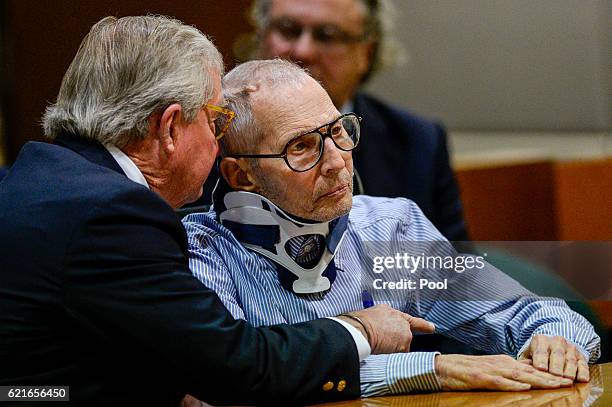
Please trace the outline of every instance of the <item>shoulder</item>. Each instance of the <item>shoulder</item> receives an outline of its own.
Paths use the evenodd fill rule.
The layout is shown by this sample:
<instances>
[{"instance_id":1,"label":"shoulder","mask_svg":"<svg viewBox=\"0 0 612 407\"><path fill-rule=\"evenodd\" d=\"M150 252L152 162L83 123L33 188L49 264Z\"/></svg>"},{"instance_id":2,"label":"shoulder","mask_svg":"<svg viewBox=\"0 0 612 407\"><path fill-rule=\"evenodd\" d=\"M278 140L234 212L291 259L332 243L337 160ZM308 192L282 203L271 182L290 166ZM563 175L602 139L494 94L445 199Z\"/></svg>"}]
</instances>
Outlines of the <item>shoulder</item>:
<instances>
[{"instance_id":1,"label":"shoulder","mask_svg":"<svg viewBox=\"0 0 612 407\"><path fill-rule=\"evenodd\" d=\"M397 198L377 197L365 195L358 195L353 198L353 205L348 218L355 224L366 225L370 223L374 223L386 219L395 219L407 223L411 223L418 214L419 210L417 205L411 200L404 198Z\"/></svg>"},{"instance_id":2,"label":"shoulder","mask_svg":"<svg viewBox=\"0 0 612 407\"><path fill-rule=\"evenodd\" d=\"M19 193L18 184L32 191L30 199L34 200L44 196L53 202L60 202L65 205L74 202L81 206L98 202L105 204L109 201L114 201L126 194L131 198L135 196L161 204L166 202L145 187L130 180L123 174L88 160L76 152L64 147L51 144L34 142L26 144L15 163L9 180L15 179L13 185ZM27 195L22 199L29 199Z\"/></svg>"},{"instance_id":3,"label":"shoulder","mask_svg":"<svg viewBox=\"0 0 612 407\"><path fill-rule=\"evenodd\" d=\"M229 237L228 235L229 231L219 223L216 220L216 213L212 210L209 211L192 213L186 216L182 219L182 223L186 231L190 247L193 246L207 246L216 242L220 238L225 240Z\"/></svg>"},{"instance_id":4,"label":"shoulder","mask_svg":"<svg viewBox=\"0 0 612 407\"><path fill-rule=\"evenodd\" d=\"M22 247L39 247L37 263L70 255L76 258L95 257L100 258L103 253L109 253L109 258L116 259L121 250L130 251L129 255L134 257L141 252L147 255L158 256L165 250L173 256L182 252L176 248L184 248L184 231L172 208L155 193L140 185L131 181L124 175L89 161L70 149L44 143L30 143L24 147L7 178L0 185L0 233L1 238L11 236ZM53 260L57 264L64 264Z\"/></svg>"},{"instance_id":5,"label":"shoulder","mask_svg":"<svg viewBox=\"0 0 612 407\"><path fill-rule=\"evenodd\" d=\"M372 235L367 238L385 237L385 234L389 238L409 235L413 239L438 240L442 237L437 230L425 216L417 204L407 198L393 198L375 197L364 195L358 195L353 198L353 206L350 213L349 218L353 230Z\"/></svg>"},{"instance_id":6,"label":"shoulder","mask_svg":"<svg viewBox=\"0 0 612 407\"><path fill-rule=\"evenodd\" d=\"M365 93L358 93L355 97L355 109L360 116L361 114L364 120L375 121L382 120L390 127L398 131L418 135L422 135L424 140L431 137L440 138L446 138L446 133L441 123L422 116L408 110L394 106L379 99Z\"/></svg>"},{"instance_id":7,"label":"shoulder","mask_svg":"<svg viewBox=\"0 0 612 407\"><path fill-rule=\"evenodd\" d=\"M218 222L215 211L211 210L207 212L193 213L183 218L182 222L187 234L190 261L196 261L204 257L208 258L217 257L227 263L230 263L236 259L241 259L249 255L249 253L234 236L231 231Z\"/></svg>"},{"instance_id":8,"label":"shoulder","mask_svg":"<svg viewBox=\"0 0 612 407\"><path fill-rule=\"evenodd\" d=\"M116 228L129 228L147 233L154 229L176 241L184 241L184 232L180 223L172 208L157 194L144 186L132 181L123 174L89 160L72 150L64 147L45 143L33 143L32 149L27 150L21 165L17 159L15 171L28 189L36 191L28 196L24 193L19 194L20 198L28 203L35 212L33 219L51 232L59 233L63 230L69 232L70 228L75 232L89 233L104 225ZM32 157L38 158L40 165L31 165ZM121 234L113 234L112 239L121 239Z\"/></svg>"}]
</instances>

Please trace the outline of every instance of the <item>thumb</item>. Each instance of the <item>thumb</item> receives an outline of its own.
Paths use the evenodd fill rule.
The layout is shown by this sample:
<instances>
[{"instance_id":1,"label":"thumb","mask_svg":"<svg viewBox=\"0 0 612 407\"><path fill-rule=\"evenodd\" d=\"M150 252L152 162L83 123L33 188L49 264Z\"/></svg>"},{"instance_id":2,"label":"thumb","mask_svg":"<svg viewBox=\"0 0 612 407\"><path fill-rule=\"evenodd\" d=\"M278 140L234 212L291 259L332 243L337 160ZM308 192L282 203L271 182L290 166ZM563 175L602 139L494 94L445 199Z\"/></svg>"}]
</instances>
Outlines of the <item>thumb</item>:
<instances>
[{"instance_id":1,"label":"thumb","mask_svg":"<svg viewBox=\"0 0 612 407\"><path fill-rule=\"evenodd\" d=\"M432 323L421 318L416 317L408 316L408 320L410 324L411 330L415 332L428 333L435 333L435 325Z\"/></svg>"}]
</instances>

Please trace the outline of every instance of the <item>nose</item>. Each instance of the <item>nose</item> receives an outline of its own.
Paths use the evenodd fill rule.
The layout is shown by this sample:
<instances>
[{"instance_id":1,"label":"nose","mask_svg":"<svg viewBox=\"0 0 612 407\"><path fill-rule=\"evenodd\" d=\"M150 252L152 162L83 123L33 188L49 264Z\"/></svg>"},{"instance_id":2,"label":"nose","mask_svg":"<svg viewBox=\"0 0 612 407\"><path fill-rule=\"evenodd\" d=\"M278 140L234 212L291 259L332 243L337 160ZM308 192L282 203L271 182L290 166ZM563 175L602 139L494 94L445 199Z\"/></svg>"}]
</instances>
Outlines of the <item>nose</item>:
<instances>
[{"instance_id":1,"label":"nose","mask_svg":"<svg viewBox=\"0 0 612 407\"><path fill-rule=\"evenodd\" d=\"M311 62L315 58L317 50L315 42L309 29L304 29L299 37L294 41L291 52L292 58L303 63L307 63Z\"/></svg>"},{"instance_id":2,"label":"nose","mask_svg":"<svg viewBox=\"0 0 612 407\"><path fill-rule=\"evenodd\" d=\"M323 157L321 157L321 173L325 175L337 173L346 167L345 154L351 154L351 152L346 152L338 149L331 139L328 136L325 140L324 148Z\"/></svg>"}]
</instances>

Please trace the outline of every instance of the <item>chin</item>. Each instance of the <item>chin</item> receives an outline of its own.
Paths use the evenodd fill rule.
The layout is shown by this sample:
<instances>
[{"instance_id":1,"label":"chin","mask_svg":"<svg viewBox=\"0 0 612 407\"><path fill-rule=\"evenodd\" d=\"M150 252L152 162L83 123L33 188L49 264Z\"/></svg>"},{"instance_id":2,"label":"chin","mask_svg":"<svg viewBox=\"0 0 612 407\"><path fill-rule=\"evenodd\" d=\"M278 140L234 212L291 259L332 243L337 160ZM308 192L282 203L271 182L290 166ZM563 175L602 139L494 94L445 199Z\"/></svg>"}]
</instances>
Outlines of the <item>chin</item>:
<instances>
[{"instance_id":1,"label":"chin","mask_svg":"<svg viewBox=\"0 0 612 407\"><path fill-rule=\"evenodd\" d=\"M201 185L197 191L195 191L191 194L189 196L185 201L183 205L185 204L189 204L194 202L201 198L203 194L203 185Z\"/></svg>"},{"instance_id":2,"label":"chin","mask_svg":"<svg viewBox=\"0 0 612 407\"><path fill-rule=\"evenodd\" d=\"M345 215L349 213L352 207L352 194L349 195L338 202L327 206L316 212L311 215L311 219L316 221L323 222L327 222L336 219Z\"/></svg>"}]
</instances>

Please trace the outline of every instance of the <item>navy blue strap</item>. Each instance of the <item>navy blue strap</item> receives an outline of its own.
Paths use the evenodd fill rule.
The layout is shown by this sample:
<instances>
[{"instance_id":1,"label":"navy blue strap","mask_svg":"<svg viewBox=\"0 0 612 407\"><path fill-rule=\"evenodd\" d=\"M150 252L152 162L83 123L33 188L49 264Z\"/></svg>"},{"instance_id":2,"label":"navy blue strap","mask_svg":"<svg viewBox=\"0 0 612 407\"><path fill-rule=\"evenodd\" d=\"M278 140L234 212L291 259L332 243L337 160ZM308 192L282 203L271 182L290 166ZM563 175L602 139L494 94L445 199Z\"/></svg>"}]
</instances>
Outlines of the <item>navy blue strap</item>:
<instances>
[{"instance_id":1,"label":"navy blue strap","mask_svg":"<svg viewBox=\"0 0 612 407\"><path fill-rule=\"evenodd\" d=\"M327 246L330 252L334 253L339 242L347 228L348 223L349 215L347 214L335 220L330 223L330 232L327 238Z\"/></svg>"},{"instance_id":2,"label":"navy blue strap","mask_svg":"<svg viewBox=\"0 0 612 407\"><path fill-rule=\"evenodd\" d=\"M226 228L230 230L237 240L244 244L250 244L265 247L272 247L280 242L280 227L277 225L257 225L243 224L228 220L223 220L222 223Z\"/></svg>"}]
</instances>

